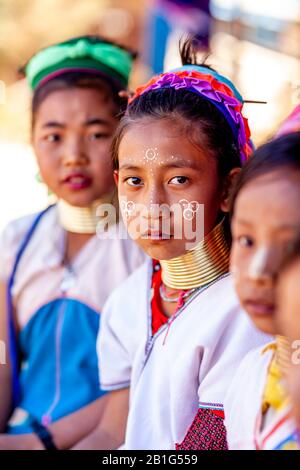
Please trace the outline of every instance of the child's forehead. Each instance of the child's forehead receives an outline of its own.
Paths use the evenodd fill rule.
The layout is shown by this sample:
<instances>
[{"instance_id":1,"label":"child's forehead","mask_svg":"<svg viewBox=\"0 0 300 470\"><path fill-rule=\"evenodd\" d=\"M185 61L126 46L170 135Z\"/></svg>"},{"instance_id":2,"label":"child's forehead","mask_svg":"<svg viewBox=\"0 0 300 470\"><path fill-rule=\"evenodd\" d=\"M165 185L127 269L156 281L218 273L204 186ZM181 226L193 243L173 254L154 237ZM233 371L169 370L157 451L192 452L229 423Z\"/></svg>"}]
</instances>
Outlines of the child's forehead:
<instances>
[{"instance_id":1,"label":"child's forehead","mask_svg":"<svg viewBox=\"0 0 300 470\"><path fill-rule=\"evenodd\" d=\"M187 152L175 151L174 153L164 149L162 152L160 147L146 147L132 153L124 153L124 157L120 159L120 169L124 169L132 167L142 167L152 170L155 168L159 168L163 169L168 167L181 168L189 168L198 170L198 162L191 158Z\"/></svg>"},{"instance_id":2,"label":"child's forehead","mask_svg":"<svg viewBox=\"0 0 300 470\"><path fill-rule=\"evenodd\" d=\"M300 198L300 179L296 185L297 180L288 181L284 179L277 180L262 180L258 183L253 181L244 186L239 193L236 200L234 209L233 222L234 226L237 224L256 228L262 233L297 233L300 223L300 214L299 210Z\"/></svg>"},{"instance_id":3,"label":"child's forehead","mask_svg":"<svg viewBox=\"0 0 300 470\"><path fill-rule=\"evenodd\" d=\"M140 133L137 129L128 130L123 136L120 143L118 151L119 161L133 161L150 165L161 165L165 163L175 162L182 167L191 165L191 161L198 162L210 159L206 152L200 146L196 145L189 139L187 135L181 134L174 131L157 126L154 133L150 128L147 132Z\"/></svg>"},{"instance_id":4,"label":"child's forehead","mask_svg":"<svg viewBox=\"0 0 300 470\"><path fill-rule=\"evenodd\" d=\"M258 199L260 202L260 206L268 205L272 206L277 204L283 205L288 204L291 208L291 205L294 201L298 206L300 202L300 171L288 170L283 168L279 168L264 174L259 175L251 179L243 185L237 196L237 201L236 206L246 205L250 206L256 204Z\"/></svg>"},{"instance_id":5,"label":"child's forehead","mask_svg":"<svg viewBox=\"0 0 300 470\"><path fill-rule=\"evenodd\" d=\"M183 126L178 125L175 121L168 118L162 119L157 119L145 117L133 122L125 131L123 135L122 141L126 143L126 145L134 143L136 145L141 145L156 146L157 143L171 144L179 139L185 139L188 137L186 131Z\"/></svg>"},{"instance_id":6,"label":"child's forehead","mask_svg":"<svg viewBox=\"0 0 300 470\"><path fill-rule=\"evenodd\" d=\"M150 142L146 142L139 144L134 143L131 145L120 146L119 153L119 160L135 161L141 163L153 165L156 165L171 161L177 161L180 166L184 166L191 161L199 158L199 152L195 152L189 146L167 145L158 142L154 143Z\"/></svg>"},{"instance_id":7,"label":"child's forehead","mask_svg":"<svg viewBox=\"0 0 300 470\"><path fill-rule=\"evenodd\" d=\"M73 121L80 120L83 116L86 120L92 116L105 116L106 119L113 117L113 101L108 101L103 93L99 90L87 88L74 88L58 90L54 90L45 97L38 108L37 114L37 118L42 118L46 117L48 119L50 115L54 115L59 114L69 118Z\"/></svg>"}]
</instances>

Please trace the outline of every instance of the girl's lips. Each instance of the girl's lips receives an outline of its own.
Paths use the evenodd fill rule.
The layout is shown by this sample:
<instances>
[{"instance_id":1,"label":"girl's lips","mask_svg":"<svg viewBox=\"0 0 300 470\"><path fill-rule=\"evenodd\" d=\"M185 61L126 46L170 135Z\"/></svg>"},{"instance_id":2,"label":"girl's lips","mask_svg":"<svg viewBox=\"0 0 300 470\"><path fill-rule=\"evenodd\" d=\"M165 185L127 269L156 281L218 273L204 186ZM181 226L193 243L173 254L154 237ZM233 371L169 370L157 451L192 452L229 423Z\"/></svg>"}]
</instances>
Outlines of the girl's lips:
<instances>
[{"instance_id":1,"label":"girl's lips","mask_svg":"<svg viewBox=\"0 0 300 470\"><path fill-rule=\"evenodd\" d=\"M142 235L141 238L144 239L148 240L152 242L164 242L169 241L172 239L172 235L159 232L151 231L149 231Z\"/></svg>"},{"instance_id":2,"label":"girl's lips","mask_svg":"<svg viewBox=\"0 0 300 470\"><path fill-rule=\"evenodd\" d=\"M265 315L274 315L275 305L271 303L267 303L259 300L252 301L254 300L249 300L245 302L245 305L247 309L251 313L262 316Z\"/></svg>"},{"instance_id":3,"label":"girl's lips","mask_svg":"<svg viewBox=\"0 0 300 470\"><path fill-rule=\"evenodd\" d=\"M70 175L63 180L63 184L68 186L69 189L74 190L78 190L85 189L91 186L92 182L92 179L86 175L81 174L77 173L75 175L75 173Z\"/></svg>"}]
</instances>

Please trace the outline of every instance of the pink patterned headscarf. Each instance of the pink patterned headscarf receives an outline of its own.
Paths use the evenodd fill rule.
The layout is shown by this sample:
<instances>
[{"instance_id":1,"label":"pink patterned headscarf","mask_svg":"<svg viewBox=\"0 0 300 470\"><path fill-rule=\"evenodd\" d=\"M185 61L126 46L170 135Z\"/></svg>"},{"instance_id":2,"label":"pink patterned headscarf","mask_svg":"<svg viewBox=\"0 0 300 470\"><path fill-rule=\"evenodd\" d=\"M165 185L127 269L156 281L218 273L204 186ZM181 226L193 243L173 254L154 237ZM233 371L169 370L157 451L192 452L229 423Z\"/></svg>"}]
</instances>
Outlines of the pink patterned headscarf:
<instances>
[{"instance_id":1,"label":"pink patterned headscarf","mask_svg":"<svg viewBox=\"0 0 300 470\"><path fill-rule=\"evenodd\" d=\"M300 132L300 102L292 112L285 120L281 125L277 133L276 132L276 137L278 137L295 132Z\"/></svg>"},{"instance_id":2,"label":"pink patterned headscarf","mask_svg":"<svg viewBox=\"0 0 300 470\"><path fill-rule=\"evenodd\" d=\"M253 145L250 136L250 131L247 120L243 115L242 111L243 105L243 99L232 83L226 78L214 71L201 66L194 66L188 65L170 72L164 73L154 77L145 84L139 87L129 101L129 105L140 96L152 90L156 90L164 88L172 88L176 90L185 89L201 96L209 101L222 113L229 125L237 142L242 164L246 162L253 151Z\"/></svg>"}]
</instances>

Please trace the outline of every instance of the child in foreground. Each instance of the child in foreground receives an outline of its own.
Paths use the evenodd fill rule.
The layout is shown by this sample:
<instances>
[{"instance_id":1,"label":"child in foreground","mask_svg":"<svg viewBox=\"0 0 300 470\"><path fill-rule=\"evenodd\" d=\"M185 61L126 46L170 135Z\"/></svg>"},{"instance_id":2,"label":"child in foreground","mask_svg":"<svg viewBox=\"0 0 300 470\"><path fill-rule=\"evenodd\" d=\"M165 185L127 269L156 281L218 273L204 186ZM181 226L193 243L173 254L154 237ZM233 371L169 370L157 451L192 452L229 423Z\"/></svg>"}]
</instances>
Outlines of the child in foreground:
<instances>
[{"instance_id":1,"label":"child in foreground","mask_svg":"<svg viewBox=\"0 0 300 470\"><path fill-rule=\"evenodd\" d=\"M288 339L290 347L290 362L286 377L287 386L291 401L292 409L292 414L300 431L300 292L299 288L300 270L300 238L294 246L292 251L282 266L278 286L278 311L277 315L279 324L282 332Z\"/></svg>"},{"instance_id":2,"label":"child in foreground","mask_svg":"<svg viewBox=\"0 0 300 470\"><path fill-rule=\"evenodd\" d=\"M289 344L276 320L276 311L278 307L276 300L276 287L281 265L299 235L300 219L299 207L300 201L300 133L296 132L279 138L259 148L238 176L232 196L231 206L233 242L231 256L231 269L240 303L258 329L264 332L275 336L275 340L266 347L261 347L250 352L242 362L233 380L225 400L225 420L229 449L258 449L262 450L299 449L299 438L295 421L291 416L290 404L285 385L285 378L290 362Z\"/></svg>"},{"instance_id":3,"label":"child in foreground","mask_svg":"<svg viewBox=\"0 0 300 470\"><path fill-rule=\"evenodd\" d=\"M267 341L266 336L257 332L245 314L241 312L228 270L229 248L229 234L227 216L229 191L233 180L251 152L250 132L242 112L243 100L231 82L208 67L193 64L193 52L191 43L186 43L182 49L183 67L154 78L135 93L115 137L113 148L116 165L116 178L123 217L129 232L136 242L153 260L140 268L111 296L106 305L99 339L100 373L102 388L127 393L130 386L130 404L125 445L125 449L227 449L226 434L223 422L223 400L233 373L245 354L252 348ZM178 227L188 225L188 221L195 235L192 241L185 231L180 238L176 236ZM204 224L199 223L197 214L204 205ZM182 209L179 213L169 211L173 205ZM156 208L163 205L164 209L159 213Z\"/></svg>"}]
</instances>

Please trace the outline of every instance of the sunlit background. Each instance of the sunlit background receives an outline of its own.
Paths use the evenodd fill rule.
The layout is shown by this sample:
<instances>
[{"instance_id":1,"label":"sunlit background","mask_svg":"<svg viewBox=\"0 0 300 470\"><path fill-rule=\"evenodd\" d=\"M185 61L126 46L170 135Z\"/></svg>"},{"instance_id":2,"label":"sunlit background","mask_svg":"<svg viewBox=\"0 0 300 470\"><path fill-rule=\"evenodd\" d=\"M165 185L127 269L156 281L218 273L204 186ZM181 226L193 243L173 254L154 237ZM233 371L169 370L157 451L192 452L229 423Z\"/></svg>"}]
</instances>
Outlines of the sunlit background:
<instances>
[{"instance_id":1,"label":"sunlit background","mask_svg":"<svg viewBox=\"0 0 300 470\"><path fill-rule=\"evenodd\" d=\"M271 136L278 125L300 99L300 0L106 0L0 0L0 154L1 162L0 185L0 230L9 220L43 208L47 202L47 189L36 178L37 170L33 154L30 147L30 95L25 81L19 77L18 70L37 49L73 36L97 33L138 50L140 54L132 77L131 88L135 87L154 73L179 65L178 41L186 33L196 34L202 44L203 58L209 55L208 63L231 78L239 89L246 100L268 102L264 104L245 104L245 112L249 119L255 144L259 144Z\"/></svg>"}]
</instances>

